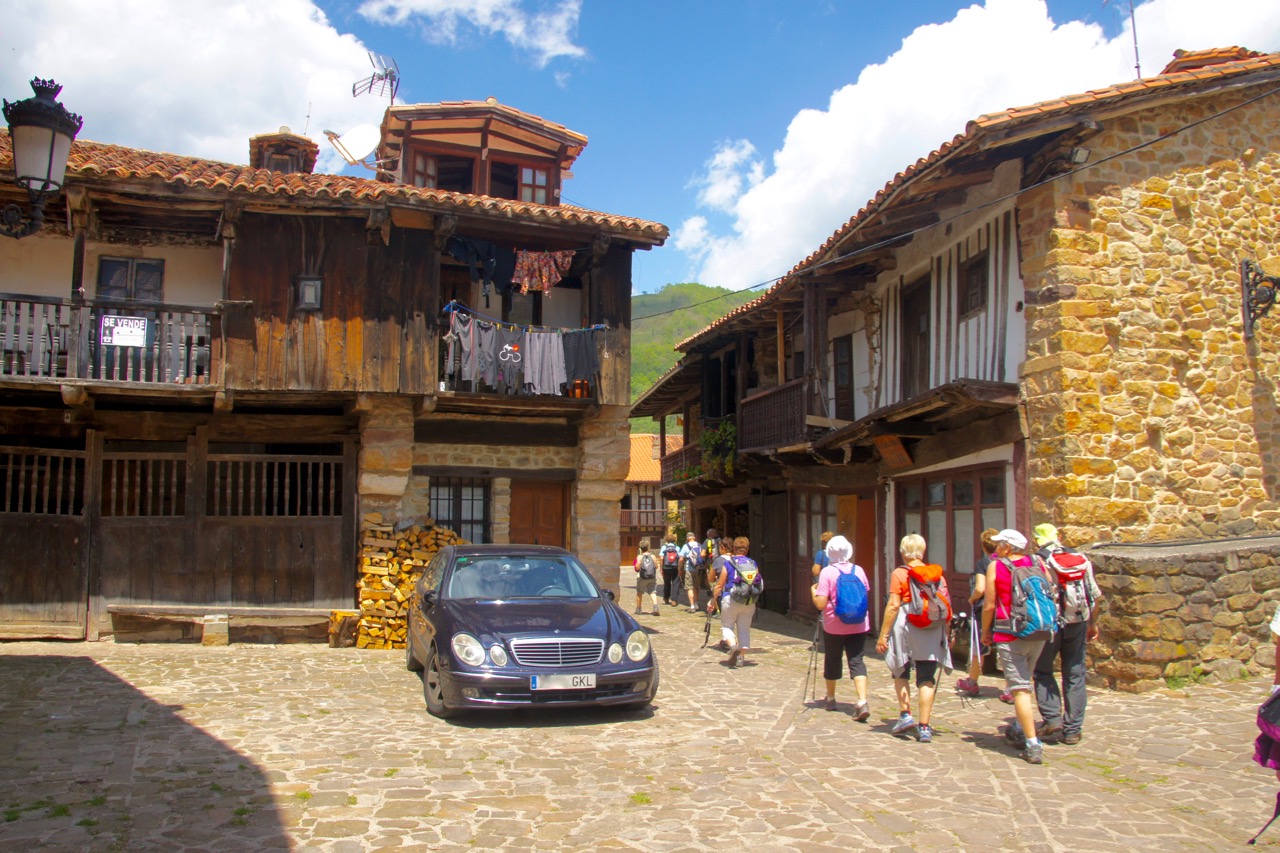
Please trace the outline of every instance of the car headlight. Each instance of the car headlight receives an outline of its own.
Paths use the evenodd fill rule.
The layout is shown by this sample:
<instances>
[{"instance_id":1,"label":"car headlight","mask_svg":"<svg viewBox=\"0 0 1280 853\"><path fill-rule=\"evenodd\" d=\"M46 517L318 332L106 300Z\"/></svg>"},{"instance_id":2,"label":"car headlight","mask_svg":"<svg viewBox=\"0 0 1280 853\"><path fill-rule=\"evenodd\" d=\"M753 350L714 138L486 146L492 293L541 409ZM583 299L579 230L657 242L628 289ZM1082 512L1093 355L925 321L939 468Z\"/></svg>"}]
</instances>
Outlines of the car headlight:
<instances>
[{"instance_id":1,"label":"car headlight","mask_svg":"<svg viewBox=\"0 0 1280 853\"><path fill-rule=\"evenodd\" d=\"M633 661L637 662L641 661L647 657L650 651L650 643L648 635L643 630L638 630L631 633L627 639L626 650L628 657Z\"/></svg>"},{"instance_id":2,"label":"car headlight","mask_svg":"<svg viewBox=\"0 0 1280 853\"><path fill-rule=\"evenodd\" d=\"M504 648L500 644L496 644L490 647L489 652L490 659L495 666L505 666L508 661L508 656Z\"/></svg>"},{"instance_id":3,"label":"car headlight","mask_svg":"<svg viewBox=\"0 0 1280 853\"><path fill-rule=\"evenodd\" d=\"M622 660L623 651L622 646L617 643L612 643L608 650L608 658L611 663L618 663Z\"/></svg>"},{"instance_id":4,"label":"car headlight","mask_svg":"<svg viewBox=\"0 0 1280 853\"><path fill-rule=\"evenodd\" d=\"M479 640L469 634L459 633L452 638L452 648L455 655L463 662L470 666L480 666L485 661L485 652Z\"/></svg>"}]
</instances>

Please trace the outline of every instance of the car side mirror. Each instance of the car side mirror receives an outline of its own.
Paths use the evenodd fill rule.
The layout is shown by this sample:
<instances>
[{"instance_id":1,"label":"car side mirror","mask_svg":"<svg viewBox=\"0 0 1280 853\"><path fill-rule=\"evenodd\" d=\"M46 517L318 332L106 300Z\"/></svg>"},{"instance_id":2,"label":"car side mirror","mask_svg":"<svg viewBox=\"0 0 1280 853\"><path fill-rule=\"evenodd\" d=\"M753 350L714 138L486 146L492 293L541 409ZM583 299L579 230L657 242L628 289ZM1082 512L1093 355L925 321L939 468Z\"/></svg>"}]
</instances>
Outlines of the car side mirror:
<instances>
[{"instance_id":1,"label":"car side mirror","mask_svg":"<svg viewBox=\"0 0 1280 853\"><path fill-rule=\"evenodd\" d=\"M609 589L604 589L603 594L611 601L616 601L616 597L613 591Z\"/></svg>"},{"instance_id":2,"label":"car side mirror","mask_svg":"<svg viewBox=\"0 0 1280 853\"><path fill-rule=\"evenodd\" d=\"M429 608L435 605L437 594L435 590L428 590L423 593L421 606L424 611Z\"/></svg>"}]
</instances>

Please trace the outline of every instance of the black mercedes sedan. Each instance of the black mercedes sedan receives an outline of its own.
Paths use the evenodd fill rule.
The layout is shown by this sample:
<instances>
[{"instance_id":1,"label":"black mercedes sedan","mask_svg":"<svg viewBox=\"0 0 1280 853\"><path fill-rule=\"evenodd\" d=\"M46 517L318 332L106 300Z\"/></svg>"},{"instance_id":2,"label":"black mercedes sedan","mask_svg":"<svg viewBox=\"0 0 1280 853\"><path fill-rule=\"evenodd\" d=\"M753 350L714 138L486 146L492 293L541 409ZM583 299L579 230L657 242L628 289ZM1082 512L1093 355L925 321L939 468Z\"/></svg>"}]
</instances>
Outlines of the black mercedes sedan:
<instances>
[{"instance_id":1,"label":"black mercedes sedan","mask_svg":"<svg viewBox=\"0 0 1280 853\"><path fill-rule=\"evenodd\" d=\"M426 567L414 591L409 614L406 656L408 669L422 672L426 710L442 719L472 708L607 706L638 709L651 704L659 684L658 665L645 630L598 586L574 555L563 548L526 545L459 545L442 548Z\"/></svg>"}]
</instances>

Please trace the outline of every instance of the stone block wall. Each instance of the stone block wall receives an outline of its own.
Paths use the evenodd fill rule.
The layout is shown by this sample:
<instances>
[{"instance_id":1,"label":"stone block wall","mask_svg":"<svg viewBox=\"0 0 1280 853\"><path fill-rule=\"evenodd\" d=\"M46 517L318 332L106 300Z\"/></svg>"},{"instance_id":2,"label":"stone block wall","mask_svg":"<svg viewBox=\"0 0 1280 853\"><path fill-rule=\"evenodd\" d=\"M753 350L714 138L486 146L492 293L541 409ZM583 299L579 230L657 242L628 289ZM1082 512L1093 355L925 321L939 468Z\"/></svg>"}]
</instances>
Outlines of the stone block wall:
<instances>
[{"instance_id":1,"label":"stone block wall","mask_svg":"<svg viewBox=\"0 0 1280 853\"><path fill-rule=\"evenodd\" d=\"M1252 538L1156 547L1109 545L1089 551L1105 601L1099 621L1100 639L1090 646L1090 670L1112 688L1140 692L1165 686L1165 678L1205 676L1229 680L1273 671L1275 648L1268 626L1280 599L1280 537Z\"/></svg>"},{"instance_id":2,"label":"stone block wall","mask_svg":"<svg viewBox=\"0 0 1280 853\"><path fill-rule=\"evenodd\" d=\"M620 502L626 490L626 479L630 464L630 432L629 409L625 406L601 406L597 416L584 422L580 428L577 467L578 476L572 503L572 536L574 552L604 587L619 593Z\"/></svg>"},{"instance_id":3,"label":"stone block wall","mask_svg":"<svg viewBox=\"0 0 1280 853\"><path fill-rule=\"evenodd\" d=\"M1280 257L1280 158L1274 130L1280 120L1280 99L1267 98L1154 144L1022 195L1017 210L1026 296L1027 359L1022 373L1027 416L1030 518L1055 521L1067 542L1135 542L1228 537L1280 530L1280 450L1277 446L1276 386L1280 378L1279 315L1262 320L1254 340L1243 341L1239 265L1242 257L1269 263ZM1237 105L1258 91L1223 94L1102 120L1103 131L1086 142L1094 162Z\"/></svg>"}]
</instances>

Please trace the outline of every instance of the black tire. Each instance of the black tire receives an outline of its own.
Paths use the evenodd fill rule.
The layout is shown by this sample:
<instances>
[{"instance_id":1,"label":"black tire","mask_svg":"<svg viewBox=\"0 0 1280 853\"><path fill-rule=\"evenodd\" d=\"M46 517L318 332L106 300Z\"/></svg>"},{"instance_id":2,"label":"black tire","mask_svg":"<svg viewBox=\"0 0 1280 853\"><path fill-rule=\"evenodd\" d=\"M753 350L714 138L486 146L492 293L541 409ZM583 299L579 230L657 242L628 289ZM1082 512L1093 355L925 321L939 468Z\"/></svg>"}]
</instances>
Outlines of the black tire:
<instances>
[{"instance_id":1,"label":"black tire","mask_svg":"<svg viewBox=\"0 0 1280 853\"><path fill-rule=\"evenodd\" d=\"M447 708L443 700L442 677L439 662L439 658L434 645L428 651L428 655L423 671L423 686L424 698L427 710L431 715L442 719L446 719L454 716L458 713L456 709Z\"/></svg>"},{"instance_id":2,"label":"black tire","mask_svg":"<svg viewBox=\"0 0 1280 853\"><path fill-rule=\"evenodd\" d=\"M406 636L406 667L409 672L422 672L424 668L423 664L416 657L411 630Z\"/></svg>"}]
</instances>

